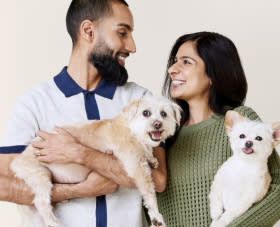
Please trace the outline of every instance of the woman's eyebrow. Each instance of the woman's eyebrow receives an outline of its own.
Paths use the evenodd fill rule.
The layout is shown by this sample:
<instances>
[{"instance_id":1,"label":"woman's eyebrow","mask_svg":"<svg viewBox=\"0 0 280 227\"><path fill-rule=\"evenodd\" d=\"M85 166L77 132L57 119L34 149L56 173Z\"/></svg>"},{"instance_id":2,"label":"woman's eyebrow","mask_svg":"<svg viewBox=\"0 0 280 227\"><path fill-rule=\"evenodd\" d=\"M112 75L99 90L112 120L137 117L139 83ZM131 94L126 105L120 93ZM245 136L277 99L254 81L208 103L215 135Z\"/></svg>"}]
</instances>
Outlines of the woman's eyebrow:
<instances>
[{"instance_id":1,"label":"woman's eyebrow","mask_svg":"<svg viewBox=\"0 0 280 227\"><path fill-rule=\"evenodd\" d=\"M189 56L182 56L178 59L182 60L183 59L190 59L195 62L197 61L193 58Z\"/></svg>"}]
</instances>

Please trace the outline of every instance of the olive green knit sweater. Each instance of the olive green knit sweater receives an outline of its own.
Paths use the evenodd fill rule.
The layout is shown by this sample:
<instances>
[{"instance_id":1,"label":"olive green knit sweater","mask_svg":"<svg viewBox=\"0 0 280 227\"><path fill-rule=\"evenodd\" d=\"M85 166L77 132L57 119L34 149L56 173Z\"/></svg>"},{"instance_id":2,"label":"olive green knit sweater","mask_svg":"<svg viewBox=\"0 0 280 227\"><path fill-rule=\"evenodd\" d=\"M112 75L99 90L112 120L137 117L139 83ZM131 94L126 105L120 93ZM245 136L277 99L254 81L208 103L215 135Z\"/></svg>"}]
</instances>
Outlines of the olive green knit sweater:
<instances>
[{"instance_id":1,"label":"olive green knit sweater","mask_svg":"<svg viewBox=\"0 0 280 227\"><path fill-rule=\"evenodd\" d=\"M213 115L212 117L200 123L182 128L175 142L167 152L168 177L166 190L162 193L158 193L158 202L160 211L163 215L167 227L205 227L210 225L211 221L208 194L209 196L210 187L214 177L218 169L231 155L231 151L229 141L225 132L224 121L224 116L218 115ZM269 168L273 180L269 191L266 197L261 201L252 206L247 212L233 221L229 226L252 227L258 226L261 227L271 227L280 217L280 160L275 151L269 159ZM243 106L234 109L250 119L258 119L257 115L252 109Z\"/></svg>"}]
</instances>

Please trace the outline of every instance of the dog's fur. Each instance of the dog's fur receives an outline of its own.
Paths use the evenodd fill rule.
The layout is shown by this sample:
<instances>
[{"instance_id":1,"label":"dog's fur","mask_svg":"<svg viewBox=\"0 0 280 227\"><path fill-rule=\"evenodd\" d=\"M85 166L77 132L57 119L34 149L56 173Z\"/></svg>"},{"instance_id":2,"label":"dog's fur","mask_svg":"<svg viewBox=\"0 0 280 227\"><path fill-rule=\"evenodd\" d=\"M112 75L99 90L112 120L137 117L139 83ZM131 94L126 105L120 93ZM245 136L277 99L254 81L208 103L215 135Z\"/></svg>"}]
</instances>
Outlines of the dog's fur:
<instances>
[{"instance_id":1,"label":"dog's fur","mask_svg":"<svg viewBox=\"0 0 280 227\"><path fill-rule=\"evenodd\" d=\"M210 200L210 212L212 220L211 227L222 227L226 226L237 217L244 213L247 210L256 202L260 200L266 195L271 181L271 177L268 170L267 161L272 152L274 147L279 143L280 135L280 122L276 123L272 126L258 121L252 121L245 118L235 111L227 111L225 118L225 125L227 133L229 137L233 155L220 167L215 176L209 196Z\"/></svg>"},{"instance_id":2,"label":"dog's fur","mask_svg":"<svg viewBox=\"0 0 280 227\"><path fill-rule=\"evenodd\" d=\"M152 226L165 226L163 219L158 209L149 163L154 167L157 167L158 163L157 159L153 157L152 148L157 146L167 138L175 133L176 127L180 122L181 115L179 106L165 98L159 98L146 96L141 99L135 101L123 108L120 114L114 118L97 121L89 121L72 126L63 127L75 137L83 144L103 152L107 150L113 150L114 154L121 162L129 177L133 179L143 198L152 222ZM32 189L35 195L33 202L44 223L42 226L61 226L53 213L50 199L52 186L51 175L61 183L76 183L85 180L90 170L83 166L76 164L44 164L39 162L34 155L34 149L30 144L21 155L15 158L11 164L11 168L17 177L23 179Z\"/></svg>"}]
</instances>

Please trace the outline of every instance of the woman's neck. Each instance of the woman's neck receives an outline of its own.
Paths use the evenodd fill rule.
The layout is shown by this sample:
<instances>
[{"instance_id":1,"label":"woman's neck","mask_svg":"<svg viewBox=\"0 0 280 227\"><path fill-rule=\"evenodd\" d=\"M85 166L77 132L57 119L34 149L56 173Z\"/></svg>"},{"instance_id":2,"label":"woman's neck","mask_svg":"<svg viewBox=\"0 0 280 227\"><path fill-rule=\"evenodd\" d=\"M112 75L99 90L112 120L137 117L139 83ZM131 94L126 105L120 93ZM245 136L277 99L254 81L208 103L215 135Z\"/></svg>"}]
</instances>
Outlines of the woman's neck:
<instances>
[{"instance_id":1,"label":"woman's neck","mask_svg":"<svg viewBox=\"0 0 280 227\"><path fill-rule=\"evenodd\" d=\"M188 126L191 125L196 124L205 120L211 117L214 113L210 108L208 104L208 100L206 101L202 100L204 101L194 101L188 102L189 106L189 119L185 122L184 126Z\"/></svg>"}]
</instances>

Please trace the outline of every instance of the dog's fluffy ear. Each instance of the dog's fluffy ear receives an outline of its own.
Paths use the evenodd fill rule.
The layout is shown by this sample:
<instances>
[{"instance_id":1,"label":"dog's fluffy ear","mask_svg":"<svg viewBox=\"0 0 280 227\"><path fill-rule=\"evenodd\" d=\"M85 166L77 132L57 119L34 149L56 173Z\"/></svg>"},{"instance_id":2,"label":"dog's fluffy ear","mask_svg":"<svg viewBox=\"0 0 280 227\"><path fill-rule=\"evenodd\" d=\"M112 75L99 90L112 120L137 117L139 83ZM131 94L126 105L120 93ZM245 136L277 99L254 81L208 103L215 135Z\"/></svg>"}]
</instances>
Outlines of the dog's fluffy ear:
<instances>
[{"instance_id":1,"label":"dog's fluffy ear","mask_svg":"<svg viewBox=\"0 0 280 227\"><path fill-rule=\"evenodd\" d=\"M280 142L280 122L276 122L272 124L273 133L274 145L275 146L279 144Z\"/></svg>"},{"instance_id":2,"label":"dog's fluffy ear","mask_svg":"<svg viewBox=\"0 0 280 227\"><path fill-rule=\"evenodd\" d=\"M127 119L130 121L131 120L136 116L139 105L140 105L141 99L138 99L132 102L128 105L123 108L122 111L122 115Z\"/></svg>"},{"instance_id":3,"label":"dog's fluffy ear","mask_svg":"<svg viewBox=\"0 0 280 227\"><path fill-rule=\"evenodd\" d=\"M244 120L244 117L239 113L235 111L230 111L232 110L228 111L227 110L225 117L225 126L227 134L229 134L231 132L232 128L234 125L236 123L240 121Z\"/></svg>"},{"instance_id":4,"label":"dog's fluffy ear","mask_svg":"<svg viewBox=\"0 0 280 227\"><path fill-rule=\"evenodd\" d=\"M180 126L181 116L181 111L182 111L181 107L177 104L173 102L172 103L172 107L174 115L174 117L178 126Z\"/></svg>"}]
</instances>

